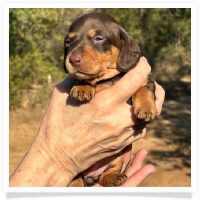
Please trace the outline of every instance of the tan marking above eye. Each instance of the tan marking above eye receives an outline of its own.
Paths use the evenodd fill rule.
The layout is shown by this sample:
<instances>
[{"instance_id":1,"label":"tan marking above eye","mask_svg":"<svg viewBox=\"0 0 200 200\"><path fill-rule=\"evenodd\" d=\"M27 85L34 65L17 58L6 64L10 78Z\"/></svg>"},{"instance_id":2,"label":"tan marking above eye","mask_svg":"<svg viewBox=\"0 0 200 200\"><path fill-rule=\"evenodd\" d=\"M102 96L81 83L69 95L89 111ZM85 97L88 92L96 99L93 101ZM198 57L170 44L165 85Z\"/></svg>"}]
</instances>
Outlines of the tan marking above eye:
<instances>
[{"instance_id":1,"label":"tan marking above eye","mask_svg":"<svg viewBox=\"0 0 200 200\"><path fill-rule=\"evenodd\" d=\"M77 35L77 33L75 32L70 32L68 35L68 36L70 39L74 39Z\"/></svg>"},{"instance_id":2,"label":"tan marking above eye","mask_svg":"<svg viewBox=\"0 0 200 200\"><path fill-rule=\"evenodd\" d=\"M94 37L96 33L96 30L94 29L90 29L88 33L89 38L90 37Z\"/></svg>"},{"instance_id":3,"label":"tan marking above eye","mask_svg":"<svg viewBox=\"0 0 200 200\"><path fill-rule=\"evenodd\" d=\"M107 68L115 68L117 67L116 64L120 51L117 47L113 46L111 46L111 50L109 50L109 52L103 54L103 57L102 55L104 62L105 60L107 64Z\"/></svg>"}]
</instances>

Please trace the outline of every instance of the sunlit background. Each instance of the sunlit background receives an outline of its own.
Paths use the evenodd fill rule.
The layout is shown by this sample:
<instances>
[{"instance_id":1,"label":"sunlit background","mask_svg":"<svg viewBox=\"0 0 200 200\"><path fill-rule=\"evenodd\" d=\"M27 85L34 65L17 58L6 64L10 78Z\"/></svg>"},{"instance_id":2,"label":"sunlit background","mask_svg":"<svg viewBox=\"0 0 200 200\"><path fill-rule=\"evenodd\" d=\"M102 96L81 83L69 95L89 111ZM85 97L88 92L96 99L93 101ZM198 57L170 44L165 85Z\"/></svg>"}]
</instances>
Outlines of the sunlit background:
<instances>
[{"instance_id":1,"label":"sunlit background","mask_svg":"<svg viewBox=\"0 0 200 200\"><path fill-rule=\"evenodd\" d=\"M142 50L142 54L146 57L151 65L156 78L156 81L162 85L166 91L166 97L161 116L154 122L148 126L148 132L146 137L136 142L133 147L133 155L139 148L146 148L150 151L146 162L154 164L157 170L155 174L146 179L140 186L191 186L191 94L191 8L173 9L164 8L156 9L138 9L134 8L126 9L90 9L27 9L12 8L9 12L9 81L10 85L9 89L10 95L9 99L10 107L10 174L12 173L28 149L34 138L49 102L53 87L67 76L63 69L63 63L64 51L63 53L64 38L67 33L68 28L72 21L83 14L91 12L99 12L106 13L112 16L131 34Z\"/></svg>"}]
</instances>

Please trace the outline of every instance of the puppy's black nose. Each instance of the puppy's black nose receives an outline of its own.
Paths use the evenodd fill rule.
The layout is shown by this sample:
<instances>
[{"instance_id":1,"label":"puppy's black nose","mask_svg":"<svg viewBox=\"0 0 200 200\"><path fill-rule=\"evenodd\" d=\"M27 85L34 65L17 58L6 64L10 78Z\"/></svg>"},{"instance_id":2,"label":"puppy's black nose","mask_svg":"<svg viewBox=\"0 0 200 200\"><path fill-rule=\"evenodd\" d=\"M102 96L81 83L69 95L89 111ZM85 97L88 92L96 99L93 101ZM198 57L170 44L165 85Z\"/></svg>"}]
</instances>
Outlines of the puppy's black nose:
<instances>
[{"instance_id":1,"label":"puppy's black nose","mask_svg":"<svg viewBox=\"0 0 200 200\"><path fill-rule=\"evenodd\" d=\"M81 55L79 54L72 54L69 59L69 61L73 67L79 67L81 63Z\"/></svg>"}]
</instances>

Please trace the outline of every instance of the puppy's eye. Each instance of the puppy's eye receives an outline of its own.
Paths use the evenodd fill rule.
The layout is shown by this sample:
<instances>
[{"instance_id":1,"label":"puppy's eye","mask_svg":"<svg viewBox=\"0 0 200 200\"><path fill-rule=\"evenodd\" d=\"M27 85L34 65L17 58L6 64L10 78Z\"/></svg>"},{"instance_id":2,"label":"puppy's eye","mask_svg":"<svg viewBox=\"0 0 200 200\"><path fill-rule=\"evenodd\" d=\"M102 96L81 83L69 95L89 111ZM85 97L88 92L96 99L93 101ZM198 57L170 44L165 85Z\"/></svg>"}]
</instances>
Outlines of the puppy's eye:
<instances>
[{"instance_id":1,"label":"puppy's eye","mask_svg":"<svg viewBox=\"0 0 200 200\"><path fill-rule=\"evenodd\" d=\"M97 36L94 36L94 41L95 43L102 42L104 40L103 36L99 35L95 35Z\"/></svg>"},{"instance_id":2,"label":"puppy's eye","mask_svg":"<svg viewBox=\"0 0 200 200\"><path fill-rule=\"evenodd\" d=\"M69 47L71 43L71 41L68 37L67 39L66 37L65 42L66 47Z\"/></svg>"}]
</instances>

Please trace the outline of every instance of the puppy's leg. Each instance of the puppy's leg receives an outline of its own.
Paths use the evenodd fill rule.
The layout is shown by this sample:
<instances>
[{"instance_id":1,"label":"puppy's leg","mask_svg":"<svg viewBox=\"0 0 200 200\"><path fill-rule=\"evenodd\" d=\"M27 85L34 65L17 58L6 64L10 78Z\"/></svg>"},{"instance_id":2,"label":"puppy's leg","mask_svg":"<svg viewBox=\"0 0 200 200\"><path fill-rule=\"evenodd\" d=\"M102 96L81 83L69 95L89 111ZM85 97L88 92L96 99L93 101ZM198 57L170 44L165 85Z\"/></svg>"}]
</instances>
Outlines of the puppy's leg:
<instances>
[{"instance_id":1,"label":"puppy's leg","mask_svg":"<svg viewBox=\"0 0 200 200\"><path fill-rule=\"evenodd\" d=\"M68 187L84 187L84 183L82 178L81 175L77 175L74 179L69 185Z\"/></svg>"},{"instance_id":2,"label":"puppy's leg","mask_svg":"<svg viewBox=\"0 0 200 200\"><path fill-rule=\"evenodd\" d=\"M117 75L119 76L116 76L111 79L103 81L100 83L98 83L94 86L87 83L83 81L76 81L70 92L70 95L71 97L80 101L90 100L96 95L94 94L100 92L100 91L112 86L113 85L121 78L121 75Z\"/></svg>"},{"instance_id":3,"label":"puppy's leg","mask_svg":"<svg viewBox=\"0 0 200 200\"><path fill-rule=\"evenodd\" d=\"M157 111L155 104L156 97L155 96L155 88L154 79L152 74L149 74L142 87L138 89L138 90L132 97L132 101L134 112L134 113L139 119L143 119L145 121L150 121L156 118L158 114Z\"/></svg>"},{"instance_id":4,"label":"puppy's leg","mask_svg":"<svg viewBox=\"0 0 200 200\"><path fill-rule=\"evenodd\" d=\"M123 155L119 156L111 163L100 177L99 182L100 185L106 187L115 187L120 185L124 183L124 182L127 178L127 176L123 173L120 172L122 168L123 162Z\"/></svg>"}]
</instances>

